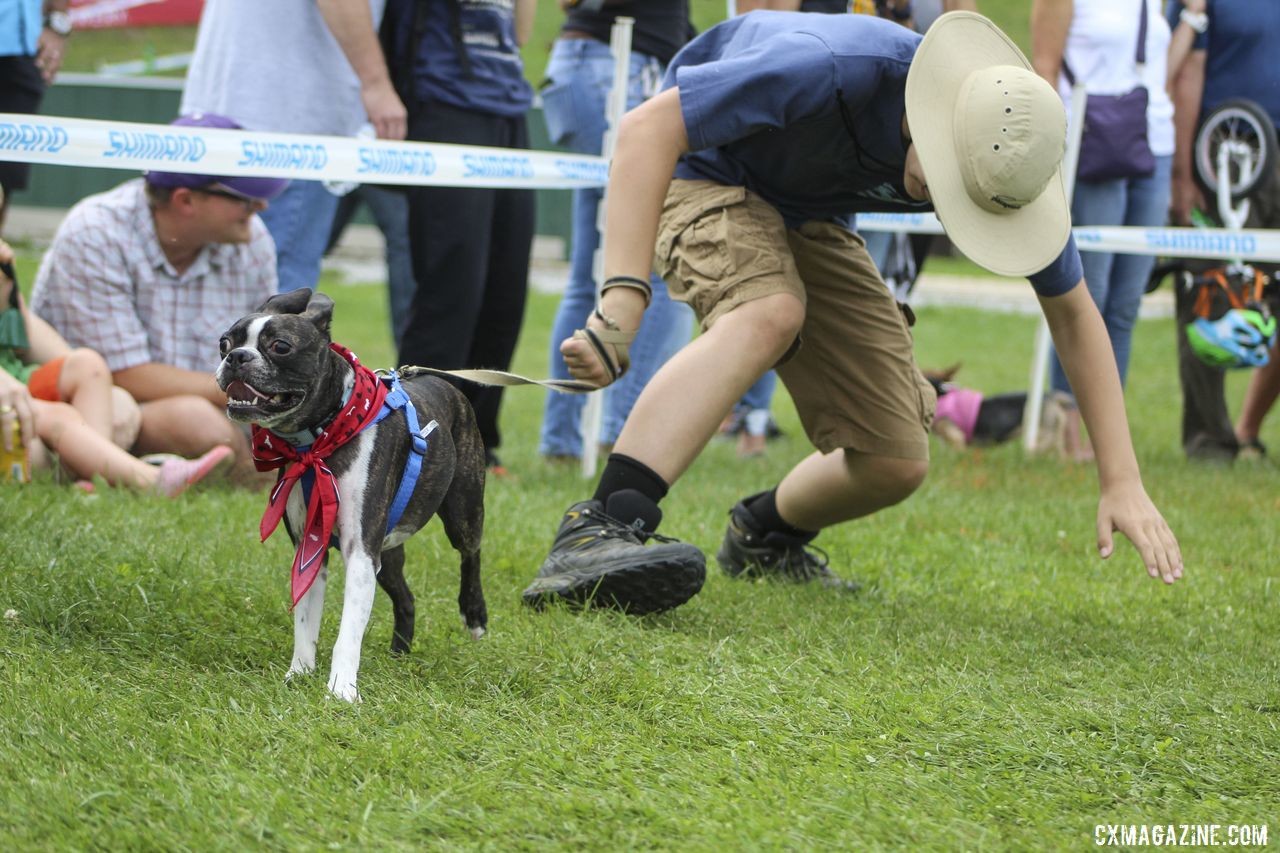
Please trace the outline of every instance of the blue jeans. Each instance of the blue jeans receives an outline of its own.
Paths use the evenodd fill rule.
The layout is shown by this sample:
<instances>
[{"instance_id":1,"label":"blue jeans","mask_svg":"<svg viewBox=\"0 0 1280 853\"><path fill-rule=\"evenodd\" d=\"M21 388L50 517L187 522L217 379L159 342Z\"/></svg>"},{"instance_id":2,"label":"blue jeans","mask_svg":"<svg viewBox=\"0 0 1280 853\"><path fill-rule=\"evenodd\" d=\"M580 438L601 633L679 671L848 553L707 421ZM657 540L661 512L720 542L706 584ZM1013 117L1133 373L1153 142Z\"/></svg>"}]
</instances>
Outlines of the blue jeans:
<instances>
[{"instance_id":1,"label":"blue jeans","mask_svg":"<svg viewBox=\"0 0 1280 853\"><path fill-rule=\"evenodd\" d=\"M605 126L605 103L613 74L613 61L608 45L593 39L556 40L546 72L549 84L542 92L544 115L551 142L583 154L600 154ZM690 339L693 315L688 306L671 300L663 280L652 275L653 298L630 349L631 369L605 391L601 442L613 443L642 389L661 366ZM573 199L573 227L569 280L553 326L550 343L549 373L556 379L570 376L559 351L560 343L584 325L596 301L596 284L591 270L598 243L597 218L603 192L598 188L576 189ZM580 456L583 448L580 423L584 397L551 392L547 397L538 449L545 455ZM655 92L662 73L661 63L647 55L632 53L627 108L633 108Z\"/></svg>"},{"instance_id":2,"label":"blue jeans","mask_svg":"<svg viewBox=\"0 0 1280 853\"><path fill-rule=\"evenodd\" d=\"M1090 293L1102 316L1108 333L1122 385L1126 380L1133 332L1145 287L1155 259L1146 255L1082 252L1083 274ZM1073 195L1072 218L1076 225L1120 226L1159 226L1165 224L1170 196L1172 156L1155 157L1156 167L1151 176L1094 183L1077 182ZM1055 350L1051 362L1051 380L1054 390L1070 392L1070 386Z\"/></svg>"},{"instance_id":3,"label":"blue jeans","mask_svg":"<svg viewBox=\"0 0 1280 853\"><path fill-rule=\"evenodd\" d=\"M362 202L367 206L384 238L391 329L397 350L401 345L416 287L413 272L408 233L408 201L405 193L374 184L362 184L339 200L326 250L331 250L340 238L342 232L356 213Z\"/></svg>"},{"instance_id":4,"label":"blue jeans","mask_svg":"<svg viewBox=\"0 0 1280 853\"><path fill-rule=\"evenodd\" d=\"M277 257L278 291L282 293L302 288L316 288L320 275L321 260L327 244L339 197L327 191L319 181L295 181L260 214L276 246Z\"/></svg>"},{"instance_id":5,"label":"blue jeans","mask_svg":"<svg viewBox=\"0 0 1280 853\"><path fill-rule=\"evenodd\" d=\"M758 379L747 391L736 405L735 409L744 409L748 411L759 409L769 409L775 391L777 380L777 375L775 371L769 370Z\"/></svg>"}]
</instances>

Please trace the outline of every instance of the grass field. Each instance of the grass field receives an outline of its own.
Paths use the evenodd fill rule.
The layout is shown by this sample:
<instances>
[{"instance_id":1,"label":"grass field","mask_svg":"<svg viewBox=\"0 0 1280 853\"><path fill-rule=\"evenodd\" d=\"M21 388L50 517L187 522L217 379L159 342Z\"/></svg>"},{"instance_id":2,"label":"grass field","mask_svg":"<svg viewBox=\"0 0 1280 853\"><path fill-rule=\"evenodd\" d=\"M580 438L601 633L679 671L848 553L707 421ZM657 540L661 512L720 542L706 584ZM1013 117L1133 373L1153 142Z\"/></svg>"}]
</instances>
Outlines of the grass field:
<instances>
[{"instance_id":1,"label":"grass field","mask_svg":"<svg viewBox=\"0 0 1280 853\"><path fill-rule=\"evenodd\" d=\"M492 630L480 643L467 639L456 616L456 562L436 524L409 543L407 573L418 598L419 636L409 657L389 657L390 615L380 594L364 649L360 707L325 699L325 671L336 628L340 584L333 584L318 676L283 685L292 642L286 582L290 550L282 535L260 545L256 532L264 497L214 486L174 502L106 490L88 498L48 481L2 489L0 619L0 841L6 849L520 849L1085 848L1099 823L1273 823L1280 798L1276 636L1280 636L1276 467L1189 467L1177 452L1178 402L1169 322L1140 323L1128 402L1148 486L1183 541L1187 578L1170 589L1148 579L1127 544L1107 563L1094 554L1095 475L1087 468L1023 456L1017 447L959 454L937 444L931 478L907 504L822 535L835 566L868 584L860 596L727 580L713 567L703 594L673 613L646 618L523 609L517 597L543 557L560 510L587 490L573 472L540 464L535 447L542 392L509 391L504 456L515 476L488 484L485 571ZM738 462L727 444L713 444L668 499L665 531L714 551L734 499L773 482L806 451L791 408L775 404L786 434L762 461ZM990 392L1022 387L1034 320L974 311L923 309L917 329L919 360L929 366L964 360L963 379ZM338 303L335 332L373 366L390 363L381 288L327 284ZM540 375L554 299L534 296L516 369ZM21 278L32 280L34 256L24 254ZM1264 438L1280 447L1276 422Z\"/></svg>"}]
</instances>

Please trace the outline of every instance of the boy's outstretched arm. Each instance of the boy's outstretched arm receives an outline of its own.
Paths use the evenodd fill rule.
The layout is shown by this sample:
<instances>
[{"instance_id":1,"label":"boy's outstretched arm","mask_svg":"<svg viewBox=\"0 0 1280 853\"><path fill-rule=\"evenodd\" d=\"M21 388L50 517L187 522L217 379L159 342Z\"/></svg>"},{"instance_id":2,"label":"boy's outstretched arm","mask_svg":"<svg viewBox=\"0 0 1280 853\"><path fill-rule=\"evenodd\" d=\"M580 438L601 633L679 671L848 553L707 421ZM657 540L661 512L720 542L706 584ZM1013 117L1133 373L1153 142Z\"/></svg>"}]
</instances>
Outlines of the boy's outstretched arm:
<instances>
[{"instance_id":1,"label":"boy's outstretched arm","mask_svg":"<svg viewBox=\"0 0 1280 853\"><path fill-rule=\"evenodd\" d=\"M1182 576L1183 564L1177 539L1145 491L1131 441L1120 382L1110 342L1102 320L1082 279L1071 291L1059 296L1039 298L1062 364L1065 369L1095 449L1101 494L1097 519L1098 548L1103 559L1113 554L1112 532L1118 530L1130 539L1140 554L1150 576L1171 584Z\"/></svg>"}]
</instances>

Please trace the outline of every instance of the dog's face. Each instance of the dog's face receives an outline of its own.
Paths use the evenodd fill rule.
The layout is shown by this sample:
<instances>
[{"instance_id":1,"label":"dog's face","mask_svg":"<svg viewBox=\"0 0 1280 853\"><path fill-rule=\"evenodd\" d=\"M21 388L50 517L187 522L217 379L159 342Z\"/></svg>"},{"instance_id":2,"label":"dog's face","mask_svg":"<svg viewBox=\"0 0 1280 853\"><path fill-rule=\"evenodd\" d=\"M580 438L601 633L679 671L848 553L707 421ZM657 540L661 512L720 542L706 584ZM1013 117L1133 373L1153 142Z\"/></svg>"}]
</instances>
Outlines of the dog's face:
<instances>
[{"instance_id":1,"label":"dog's face","mask_svg":"<svg viewBox=\"0 0 1280 853\"><path fill-rule=\"evenodd\" d=\"M219 340L222 359L214 377L227 396L227 414L231 419L286 431L297 431L312 425L331 408L335 381L330 340L330 323L334 304L330 298L305 288L271 297L254 313L238 320Z\"/></svg>"}]
</instances>

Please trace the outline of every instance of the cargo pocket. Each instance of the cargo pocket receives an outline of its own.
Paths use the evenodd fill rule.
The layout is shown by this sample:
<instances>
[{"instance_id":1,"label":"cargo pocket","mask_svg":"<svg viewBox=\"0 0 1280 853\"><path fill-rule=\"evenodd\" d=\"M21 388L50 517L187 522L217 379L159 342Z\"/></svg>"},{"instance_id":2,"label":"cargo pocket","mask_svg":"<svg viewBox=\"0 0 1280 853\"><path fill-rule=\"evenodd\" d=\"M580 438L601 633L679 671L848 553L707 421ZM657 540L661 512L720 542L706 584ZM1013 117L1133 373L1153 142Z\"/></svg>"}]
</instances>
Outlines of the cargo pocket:
<instances>
[{"instance_id":1,"label":"cargo pocket","mask_svg":"<svg viewBox=\"0 0 1280 853\"><path fill-rule=\"evenodd\" d=\"M719 185L711 182L679 182L673 184L664 208L655 250L654 266L676 296L681 297L703 285L714 283L734 271L728 244L730 231L728 209L743 202L747 196L745 188Z\"/></svg>"}]
</instances>

